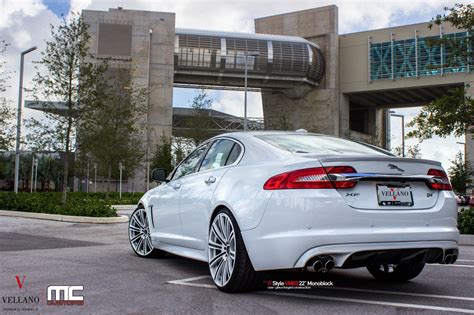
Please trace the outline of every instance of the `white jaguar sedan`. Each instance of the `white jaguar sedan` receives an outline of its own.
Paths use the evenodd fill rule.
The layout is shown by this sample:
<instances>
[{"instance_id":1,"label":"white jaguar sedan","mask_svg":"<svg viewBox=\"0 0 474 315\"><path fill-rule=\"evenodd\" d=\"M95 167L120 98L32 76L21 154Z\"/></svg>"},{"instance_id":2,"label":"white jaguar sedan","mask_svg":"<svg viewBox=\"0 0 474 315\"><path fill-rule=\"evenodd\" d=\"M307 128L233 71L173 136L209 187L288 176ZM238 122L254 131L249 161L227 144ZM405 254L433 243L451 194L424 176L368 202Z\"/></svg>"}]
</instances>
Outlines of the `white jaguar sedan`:
<instances>
[{"instance_id":1,"label":"white jaguar sedan","mask_svg":"<svg viewBox=\"0 0 474 315\"><path fill-rule=\"evenodd\" d=\"M261 270L292 269L314 272L326 272L334 268L352 268L365 267L376 279L405 281L416 277L427 263L453 264L458 256L457 204L450 183L440 163L428 160L400 158L373 146L330 136L303 132L274 132L225 133L204 142L179 164L167 178L162 169L155 170L152 177L162 184L144 194L129 222L129 235L131 246L139 257L160 257L167 252L208 263L211 276L216 286L223 291L234 292L249 290L261 281Z\"/></svg>"}]
</instances>

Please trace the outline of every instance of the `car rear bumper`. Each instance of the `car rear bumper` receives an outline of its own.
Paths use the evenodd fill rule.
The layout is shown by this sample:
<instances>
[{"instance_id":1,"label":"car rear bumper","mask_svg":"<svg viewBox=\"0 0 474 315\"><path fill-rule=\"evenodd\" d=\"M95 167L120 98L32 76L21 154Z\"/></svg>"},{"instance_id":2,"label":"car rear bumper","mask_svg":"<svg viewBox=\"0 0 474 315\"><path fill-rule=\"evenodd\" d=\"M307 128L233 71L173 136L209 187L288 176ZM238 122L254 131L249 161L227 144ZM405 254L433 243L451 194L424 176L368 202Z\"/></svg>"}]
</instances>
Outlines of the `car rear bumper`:
<instances>
[{"instance_id":1,"label":"car rear bumper","mask_svg":"<svg viewBox=\"0 0 474 315\"><path fill-rule=\"evenodd\" d=\"M367 251L375 251L407 249L439 249L443 251L450 250L457 252L457 246L459 235L456 225L457 206L453 195L447 192L442 194L435 207L421 210L379 210L375 211L354 209L349 206L332 189L318 192L300 190L296 195L281 191L273 195L257 228L241 231L250 258L255 270L267 270L301 268L312 258L319 255L330 255L334 257L336 267L344 267L344 263L352 254Z\"/></svg>"},{"instance_id":2,"label":"car rear bumper","mask_svg":"<svg viewBox=\"0 0 474 315\"><path fill-rule=\"evenodd\" d=\"M242 234L248 254L256 271L266 270L303 268L311 258L320 255L329 255L334 257L335 267L342 267L348 258L353 254L364 251L376 251L406 249L440 249L444 252L449 249L457 251L459 236L457 229L445 230L426 229L408 233L402 230L382 233L370 233L360 234L349 233L345 235L320 235L302 231L298 233L284 233L277 236L268 236L258 237L255 230L245 231Z\"/></svg>"},{"instance_id":3,"label":"car rear bumper","mask_svg":"<svg viewBox=\"0 0 474 315\"><path fill-rule=\"evenodd\" d=\"M424 242L412 242L378 243L346 244L321 246L319 247L313 248L305 252L295 263L294 268L301 268L305 267L310 259L316 256L325 255L331 255L333 258L335 263L335 267L343 267L347 260L354 254L364 252L388 251L418 249L439 249L445 252L448 250L455 250L457 256L457 242L451 241L426 241Z\"/></svg>"}]
</instances>

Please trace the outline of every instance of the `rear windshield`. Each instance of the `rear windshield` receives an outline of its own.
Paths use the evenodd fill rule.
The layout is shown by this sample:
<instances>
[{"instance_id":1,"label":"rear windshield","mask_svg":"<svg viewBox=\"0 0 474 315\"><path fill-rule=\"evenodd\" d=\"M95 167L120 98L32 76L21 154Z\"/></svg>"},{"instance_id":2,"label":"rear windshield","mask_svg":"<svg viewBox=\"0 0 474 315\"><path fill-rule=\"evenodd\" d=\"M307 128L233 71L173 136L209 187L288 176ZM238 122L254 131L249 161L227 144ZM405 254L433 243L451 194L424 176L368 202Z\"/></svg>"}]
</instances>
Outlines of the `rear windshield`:
<instances>
[{"instance_id":1,"label":"rear windshield","mask_svg":"<svg viewBox=\"0 0 474 315\"><path fill-rule=\"evenodd\" d=\"M394 156L387 151L386 151L370 145L343 139L339 138L321 135L288 134L275 134L271 135L260 135L256 137L281 149L283 149L293 153L306 154L339 154L343 155L347 154L360 155L377 155Z\"/></svg>"}]
</instances>

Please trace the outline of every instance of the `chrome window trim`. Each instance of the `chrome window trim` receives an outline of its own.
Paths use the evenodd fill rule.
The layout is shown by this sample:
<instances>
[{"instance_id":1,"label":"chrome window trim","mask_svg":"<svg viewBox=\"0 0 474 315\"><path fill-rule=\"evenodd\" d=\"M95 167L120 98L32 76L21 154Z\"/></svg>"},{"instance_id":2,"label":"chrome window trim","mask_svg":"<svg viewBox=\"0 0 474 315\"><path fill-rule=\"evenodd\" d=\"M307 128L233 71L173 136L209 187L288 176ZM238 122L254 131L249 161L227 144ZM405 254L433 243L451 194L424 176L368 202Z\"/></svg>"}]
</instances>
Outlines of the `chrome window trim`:
<instances>
[{"instance_id":1,"label":"chrome window trim","mask_svg":"<svg viewBox=\"0 0 474 315\"><path fill-rule=\"evenodd\" d=\"M206 153L207 154L212 145L217 141L222 140L227 140L231 141L235 144L239 145L241 149L241 151L239 155L234 163L216 168L204 170L201 171L201 167L202 161L203 159L200 160L199 167L197 171L191 174L200 173L204 173L209 171L213 171L219 169L221 169L233 166L238 165L243 157L245 150L245 148L243 144L239 141L231 137L224 136L226 137L220 137L211 139L212 143L210 144Z\"/></svg>"}]
</instances>

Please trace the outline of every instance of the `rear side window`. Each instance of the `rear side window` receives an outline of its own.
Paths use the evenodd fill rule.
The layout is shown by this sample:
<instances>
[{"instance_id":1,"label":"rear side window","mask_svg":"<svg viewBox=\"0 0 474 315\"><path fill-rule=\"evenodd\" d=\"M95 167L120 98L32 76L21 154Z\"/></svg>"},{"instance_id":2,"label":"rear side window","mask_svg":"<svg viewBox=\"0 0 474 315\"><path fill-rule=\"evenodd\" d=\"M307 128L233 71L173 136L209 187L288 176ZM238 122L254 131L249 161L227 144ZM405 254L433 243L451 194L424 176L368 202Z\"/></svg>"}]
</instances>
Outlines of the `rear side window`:
<instances>
[{"instance_id":1,"label":"rear side window","mask_svg":"<svg viewBox=\"0 0 474 315\"><path fill-rule=\"evenodd\" d=\"M342 155L346 154L363 155L377 155L394 156L387 151L369 145L340 138L321 135L287 134L275 134L273 135L263 135L256 137L275 146L293 153L306 154L331 154Z\"/></svg>"},{"instance_id":2,"label":"rear side window","mask_svg":"<svg viewBox=\"0 0 474 315\"><path fill-rule=\"evenodd\" d=\"M203 160L200 169L200 171L219 168L225 166L230 153L234 145L233 141L225 139L221 139L215 141L210 148Z\"/></svg>"},{"instance_id":3,"label":"rear side window","mask_svg":"<svg viewBox=\"0 0 474 315\"><path fill-rule=\"evenodd\" d=\"M242 150L240 145L239 144L235 143L227 159L226 164L226 165L230 165L234 163L240 155Z\"/></svg>"}]
</instances>

